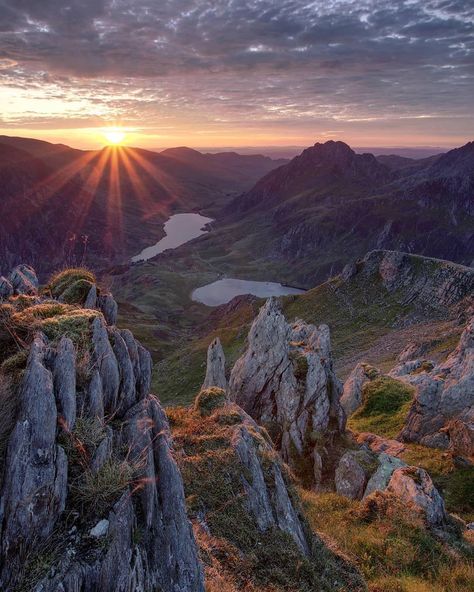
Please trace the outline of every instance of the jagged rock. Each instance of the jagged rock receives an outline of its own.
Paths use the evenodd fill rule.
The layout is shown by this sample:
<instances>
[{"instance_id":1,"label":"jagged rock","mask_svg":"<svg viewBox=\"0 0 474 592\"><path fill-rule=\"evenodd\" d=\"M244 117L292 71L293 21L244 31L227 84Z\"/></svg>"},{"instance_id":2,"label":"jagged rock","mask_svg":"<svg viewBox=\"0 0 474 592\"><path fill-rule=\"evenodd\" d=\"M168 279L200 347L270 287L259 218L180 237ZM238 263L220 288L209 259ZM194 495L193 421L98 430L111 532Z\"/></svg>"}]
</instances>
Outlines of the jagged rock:
<instances>
[{"instance_id":1,"label":"jagged rock","mask_svg":"<svg viewBox=\"0 0 474 592\"><path fill-rule=\"evenodd\" d=\"M98 473L99 471L110 458L112 453L113 439L113 431L109 426L105 426L105 436L96 449L90 463L90 468L93 473Z\"/></svg>"},{"instance_id":2,"label":"jagged rock","mask_svg":"<svg viewBox=\"0 0 474 592\"><path fill-rule=\"evenodd\" d=\"M203 577L191 526L187 518L183 486L179 471L171 454L168 422L156 398L150 396L140 402L127 413L126 438L132 459L138 460L142 466L141 472L142 486L140 497L146 529L143 550L146 554L143 558L144 563L150 566L150 577L154 587L158 587L165 592L191 592L204 590Z\"/></svg>"},{"instance_id":3,"label":"jagged rock","mask_svg":"<svg viewBox=\"0 0 474 592\"><path fill-rule=\"evenodd\" d=\"M103 393L102 382L99 371L95 369L92 374L92 376L88 387L85 413L90 417L95 417L100 420L104 420L104 405L102 391Z\"/></svg>"},{"instance_id":4,"label":"jagged rock","mask_svg":"<svg viewBox=\"0 0 474 592\"><path fill-rule=\"evenodd\" d=\"M455 455L466 456L471 456L474 449L474 421L468 423L456 419L448 422L448 424L442 430L448 435L449 441L449 448Z\"/></svg>"},{"instance_id":5,"label":"jagged rock","mask_svg":"<svg viewBox=\"0 0 474 592\"><path fill-rule=\"evenodd\" d=\"M374 464L376 457L367 450L361 449L356 451L352 450L345 452L341 458L335 471L335 485L337 493L351 499L361 499L363 495L367 482L370 476L370 471Z\"/></svg>"},{"instance_id":6,"label":"jagged rock","mask_svg":"<svg viewBox=\"0 0 474 592\"><path fill-rule=\"evenodd\" d=\"M11 283L8 279L3 276L0 276L0 299L6 299L13 295L14 291L13 287Z\"/></svg>"},{"instance_id":7,"label":"jagged rock","mask_svg":"<svg viewBox=\"0 0 474 592\"><path fill-rule=\"evenodd\" d=\"M378 457L379 466L370 478L366 486L363 497L366 497L377 490L381 491L385 490L394 471L399 468L406 466L406 463L397 458L385 453L381 453Z\"/></svg>"},{"instance_id":8,"label":"jagged rock","mask_svg":"<svg viewBox=\"0 0 474 592\"><path fill-rule=\"evenodd\" d=\"M93 357L94 361L97 366L101 380L103 395L103 403L104 409L108 412L114 412L117 407L117 402L120 379L119 371L117 361L112 347L110 343L106 326L102 318L97 316L92 323L92 335Z\"/></svg>"},{"instance_id":9,"label":"jagged rock","mask_svg":"<svg viewBox=\"0 0 474 592\"><path fill-rule=\"evenodd\" d=\"M412 360L418 358L424 354L426 350L426 345L414 343L407 344L405 348L401 351L398 357L398 362L400 363Z\"/></svg>"},{"instance_id":10,"label":"jagged rock","mask_svg":"<svg viewBox=\"0 0 474 592\"><path fill-rule=\"evenodd\" d=\"M234 366L229 383L230 398L237 403L259 423L267 427L286 462L293 464L296 456L301 456L314 448L313 435L327 435L330 439L345 430L345 415L339 401L342 387L333 370L328 326L322 325L317 328L299 321L289 326L275 299L269 299L261 309L249 332L247 350Z\"/></svg>"},{"instance_id":11,"label":"jagged rock","mask_svg":"<svg viewBox=\"0 0 474 592\"><path fill-rule=\"evenodd\" d=\"M45 365L47 346L44 338L40 335L35 338L31 348L20 394L21 406L17 422L9 439L7 455L5 463L5 476L0 499L0 536L1 544L0 585L3 590L11 589L18 571L28 549L50 535L60 514L64 510L66 497L68 468L67 459L63 449L56 442L57 413L52 375Z\"/></svg>"},{"instance_id":12,"label":"jagged rock","mask_svg":"<svg viewBox=\"0 0 474 592\"><path fill-rule=\"evenodd\" d=\"M10 274L9 280L13 288L15 293L19 294L36 295L38 292L39 283L35 271L29 265L21 264L14 268Z\"/></svg>"},{"instance_id":13,"label":"jagged rock","mask_svg":"<svg viewBox=\"0 0 474 592\"><path fill-rule=\"evenodd\" d=\"M392 475L387 488L388 491L396 495L401 501L423 513L425 517L427 524L431 526L442 526L446 521L446 512L444 502L441 496L436 488L427 472L423 469L416 467L403 467L395 470Z\"/></svg>"},{"instance_id":14,"label":"jagged rock","mask_svg":"<svg viewBox=\"0 0 474 592\"><path fill-rule=\"evenodd\" d=\"M457 432L461 430L465 435L462 447L466 455L474 454L474 448L470 434L474 423L474 316L464 329L457 347L444 362L426 371L402 374L398 366L394 371L400 379L413 385L416 389L414 401L400 436L403 441L418 442L428 446L446 448L450 446L451 434L455 432L448 427L456 420ZM453 447L457 446L453 440Z\"/></svg>"},{"instance_id":15,"label":"jagged rock","mask_svg":"<svg viewBox=\"0 0 474 592\"><path fill-rule=\"evenodd\" d=\"M252 477L249 481L242 476L244 487L247 495L246 500L247 507L254 517L260 529L265 531L272 527L277 527L290 535L305 556L309 554L309 545L305 535L304 529L299 517L290 499L278 462L273 462L271 473L273 484L272 492L267 488L260 460L257 454L255 441L244 424L235 433L233 443L243 465ZM258 430L257 426L248 418L247 422L254 428ZM271 447L266 443L267 450L271 453Z\"/></svg>"},{"instance_id":16,"label":"jagged rock","mask_svg":"<svg viewBox=\"0 0 474 592\"><path fill-rule=\"evenodd\" d=\"M358 444L366 444L374 453L385 453L390 456L397 457L405 450L406 446L397 440L384 438L376 434L368 432L361 432L357 434L356 440Z\"/></svg>"},{"instance_id":17,"label":"jagged rock","mask_svg":"<svg viewBox=\"0 0 474 592\"><path fill-rule=\"evenodd\" d=\"M140 370L137 382L137 387L138 399L141 399L145 397L149 394L150 390L152 374L152 361L150 353L142 346L137 342L138 355Z\"/></svg>"},{"instance_id":18,"label":"jagged rock","mask_svg":"<svg viewBox=\"0 0 474 592\"><path fill-rule=\"evenodd\" d=\"M94 283L90 289L87 295L86 299L84 303L84 308L89 309L95 309L97 306L97 287Z\"/></svg>"},{"instance_id":19,"label":"jagged rock","mask_svg":"<svg viewBox=\"0 0 474 592\"><path fill-rule=\"evenodd\" d=\"M66 431L71 431L74 427L76 419L76 352L72 341L66 337L62 337L58 345L54 361L53 374L55 394L58 406L59 415L59 422Z\"/></svg>"},{"instance_id":20,"label":"jagged rock","mask_svg":"<svg viewBox=\"0 0 474 592\"><path fill-rule=\"evenodd\" d=\"M106 536L109 529L109 520L105 519L102 519L90 530L89 535L94 538L100 538Z\"/></svg>"},{"instance_id":21,"label":"jagged rock","mask_svg":"<svg viewBox=\"0 0 474 592\"><path fill-rule=\"evenodd\" d=\"M379 371L375 368L365 363L358 363L344 383L343 392L341 399L341 404L348 418L351 415L362 405L362 401L363 387L366 383L375 378L379 375Z\"/></svg>"},{"instance_id":22,"label":"jagged rock","mask_svg":"<svg viewBox=\"0 0 474 592\"><path fill-rule=\"evenodd\" d=\"M207 367L205 379L202 387L203 389L214 386L226 390L227 388L227 381L225 373L225 355L219 338L217 336L211 343L208 348L207 355Z\"/></svg>"},{"instance_id":23,"label":"jagged rock","mask_svg":"<svg viewBox=\"0 0 474 592\"><path fill-rule=\"evenodd\" d=\"M115 325L117 320L118 307L116 302L111 294L105 294L103 295L99 295L97 299L97 305L98 309L102 312L106 321L108 325Z\"/></svg>"},{"instance_id":24,"label":"jagged rock","mask_svg":"<svg viewBox=\"0 0 474 592\"><path fill-rule=\"evenodd\" d=\"M129 409L136 401L136 384L134 371L128 348L120 332L114 328L111 331L111 338L113 345L113 349L117 362L120 378L118 398L119 398L119 410L123 412Z\"/></svg>"}]
</instances>

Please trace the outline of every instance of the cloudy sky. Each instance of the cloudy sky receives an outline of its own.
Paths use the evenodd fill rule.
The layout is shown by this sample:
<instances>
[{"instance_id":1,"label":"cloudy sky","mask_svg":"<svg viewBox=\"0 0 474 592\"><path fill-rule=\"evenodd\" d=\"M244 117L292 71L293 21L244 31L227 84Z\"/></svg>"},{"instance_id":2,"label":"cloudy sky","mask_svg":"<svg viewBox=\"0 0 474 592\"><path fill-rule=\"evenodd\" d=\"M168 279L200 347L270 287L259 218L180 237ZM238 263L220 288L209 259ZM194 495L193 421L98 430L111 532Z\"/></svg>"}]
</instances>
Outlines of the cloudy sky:
<instances>
[{"instance_id":1,"label":"cloudy sky","mask_svg":"<svg viewBox=\"0 0 474 592\"><path fill-rule=\"evenodd\" d=\"M0 0L0 133L39 137L86 147L97 147L103 140L100 127L119 124L129 130L127 142L152 148L185 144L193 146L309 145L318 140L337 138L359 146L455 146L474 138L474 0Z\"/></svg>"}]
</instances>

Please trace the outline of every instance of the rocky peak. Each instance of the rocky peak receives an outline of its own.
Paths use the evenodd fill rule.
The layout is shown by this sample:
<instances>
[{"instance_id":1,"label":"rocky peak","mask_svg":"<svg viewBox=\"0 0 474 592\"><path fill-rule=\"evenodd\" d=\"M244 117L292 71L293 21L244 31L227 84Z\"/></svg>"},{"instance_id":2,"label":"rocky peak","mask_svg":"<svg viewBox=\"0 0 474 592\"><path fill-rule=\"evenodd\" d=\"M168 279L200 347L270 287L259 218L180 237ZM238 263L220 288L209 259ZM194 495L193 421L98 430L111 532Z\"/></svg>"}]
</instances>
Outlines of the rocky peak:
<instances>
[{"instance_id":1,"label":"rocky peak","mask_svg":"<svg viewBox=\"0 0 474 592\"><path fill-rule=\"evenodd\" d=\"M261 309L249 332L247 350L237 362L232 370L229 385L230 397L259 423L267 428L286 462L295 467L299 458L312 453L316 440L322 438L332 439L344 431L345 416L339 401L342 387L333 370L328 326L316 327L297 320L292 326L286 320L276 299L269 299ZM321 459L315 455L315 479L320 472Z\"/></svg>"},{"instance_id":2,"label":"rocky peak","mask_svg":"<svg viewBox=\"0 0 474 592\"><path fill-rule=\"evenodd\" d=\"M217 336L211 343L208 348L207 355L207 366L205 379L202 388L205 389L211 387L218 387L224 390L227 390L227 381L225 371L225 355L219 338Z\"/></svg>"},{"instance_id":3,"label":"rocky peak","mask_svg":"<svg viewBox=\"0 0 474 592\"><path fill-rule=\"evenodd\" d=\"M108 323L115 321L116 306L110 294L103 294L81 274L61 272L43 289L39 290L32 268L20 266L9 276L16 295L3 296L1 321L9 324L5 339L1 325L1 380L6 378L20 401L10 410L14 414L12 429L0 428L7 445L0 459L3 480L0 484L0 587L5 590L18 589L32 581L35 589L44 592L100 589L106 592L159 589L165 592L204 592L203 574L193 534L187 517L181 476L173 458L167 420L158 400L149 394L151 377L151 356L129 332ZM81 301L100 308L106 301L104 312L83 307Z\"/></svg>"}]
</instances>

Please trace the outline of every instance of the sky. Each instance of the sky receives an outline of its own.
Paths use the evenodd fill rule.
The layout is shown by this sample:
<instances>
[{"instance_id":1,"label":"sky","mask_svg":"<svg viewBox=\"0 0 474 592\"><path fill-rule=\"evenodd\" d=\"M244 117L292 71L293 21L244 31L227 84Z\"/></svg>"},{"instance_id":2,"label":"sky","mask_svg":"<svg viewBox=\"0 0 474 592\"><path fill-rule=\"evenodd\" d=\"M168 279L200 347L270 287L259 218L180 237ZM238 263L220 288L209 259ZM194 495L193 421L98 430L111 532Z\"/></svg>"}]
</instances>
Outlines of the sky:
<instances>
[{"instance_id":1,"label":"sky","mask_svg":"<svg viewBox=\"0 0 474 592\"><path fill-rule=\"evenodd\" d=\"M474 138L474 0L0 0L0 134L35 137L85 148L96 148L104 143L104 128L121 126L127 133L125 143L150 148L184 145L200 147L309 145L329 139L340 139L357 146L457 146Z\"/></svg>"}]
</instances>

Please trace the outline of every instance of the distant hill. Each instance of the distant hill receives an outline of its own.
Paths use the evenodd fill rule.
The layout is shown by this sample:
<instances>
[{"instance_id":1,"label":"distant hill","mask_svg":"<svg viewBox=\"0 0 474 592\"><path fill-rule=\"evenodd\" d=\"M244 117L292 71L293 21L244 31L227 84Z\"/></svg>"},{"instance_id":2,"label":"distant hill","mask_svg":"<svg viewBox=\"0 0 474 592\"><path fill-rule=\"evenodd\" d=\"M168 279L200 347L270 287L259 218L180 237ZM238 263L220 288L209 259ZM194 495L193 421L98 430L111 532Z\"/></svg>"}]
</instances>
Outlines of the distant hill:
<instances>
[{"instance_id":1,"label":"distant hill","mask_svg":"<svg viewBox=\"0 0 474 592\"><path fill-rule=\"evenodd\" d=\"M306 149L287 164L272 171L255 184L251 190L237 197L226 207L224 217L235 227L236 223L246 235L244 258L257 251L261 260L267 259L285 270L285 279L311 286L341 270L345 263L373 249L393 249L446 259L470 265L474 256L474 142L445 154L417 161L394 156L376 157L370 154L358 154L342 142L329 141Z\"/></svg>"},{"instance_id":2,"label":"distant hill","mask_svg":"<svg viewBox=\"0 0 474 592\"><path fill-rule=\"evenodd\" d=\"M83 151L34 139L0 136L0 268L8 268L21 261L35 265L39 272L49 271L59 266L84 263L96 268L126 261L133 255L161 238L163 221L172 213L204 210L212 217L230 198L251 187L256 180L281 162L262 156L218 155L207 155L188 149L171 150L161 154L134 148L107 148L97 151Z\"/></svg>"}]
</instances>

